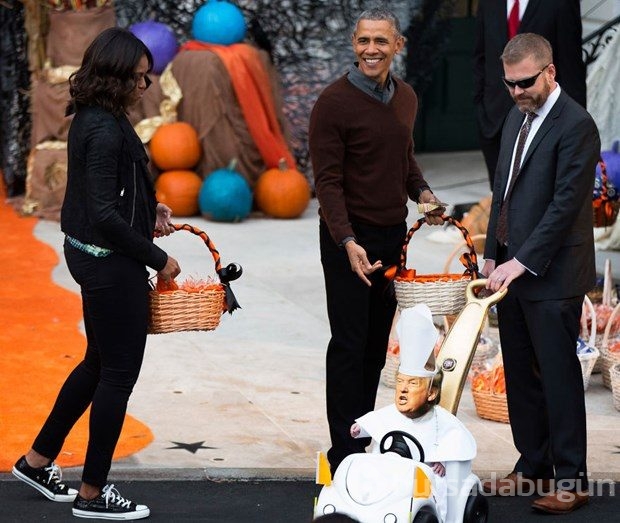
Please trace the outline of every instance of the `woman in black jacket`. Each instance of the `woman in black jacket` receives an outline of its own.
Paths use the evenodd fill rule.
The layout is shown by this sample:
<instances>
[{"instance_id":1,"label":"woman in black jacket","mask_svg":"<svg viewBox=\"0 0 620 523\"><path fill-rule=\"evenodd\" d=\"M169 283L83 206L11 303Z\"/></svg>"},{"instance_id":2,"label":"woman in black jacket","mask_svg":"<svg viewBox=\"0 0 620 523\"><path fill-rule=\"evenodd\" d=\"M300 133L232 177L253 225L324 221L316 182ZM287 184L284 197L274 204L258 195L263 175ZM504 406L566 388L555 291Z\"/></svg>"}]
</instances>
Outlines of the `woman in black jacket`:
<instances>
[{"instance_id":1,"label":"woman in black jacket","mask_svg":"<svg viewBox=\"0 0 620 523\"><path fill-rule=\"evenodd\" d=\"M72 276L81 288L87 345L85 356L65 381L51 412L30 450L13 468L13 474L55 501L73 502L73 514L78 517L110 519L140 519L149 515L148 507L136 504L122 497L113 485L107 485L107 478L125 416L128 400L139 374L145 348L148 318L148 265L167 281L181 273L177 261L153 243L153 236L168 235L174 230L170 224L171 209L156 202L153 184L147 169L147 157L143 146L126 116L127 108L139 100L150 83L147 74L154 63L148 48L127 30L113 27L101 33L85 51L82 66L70 79L70 100L66 114L74 114L68 138L68 180L61 216L61 229L66 234L64 248L66 261ZM62 484L59 466L54 463L70 430L90 405L89 439L79 492Z\"/></svg>"}]
</instances>

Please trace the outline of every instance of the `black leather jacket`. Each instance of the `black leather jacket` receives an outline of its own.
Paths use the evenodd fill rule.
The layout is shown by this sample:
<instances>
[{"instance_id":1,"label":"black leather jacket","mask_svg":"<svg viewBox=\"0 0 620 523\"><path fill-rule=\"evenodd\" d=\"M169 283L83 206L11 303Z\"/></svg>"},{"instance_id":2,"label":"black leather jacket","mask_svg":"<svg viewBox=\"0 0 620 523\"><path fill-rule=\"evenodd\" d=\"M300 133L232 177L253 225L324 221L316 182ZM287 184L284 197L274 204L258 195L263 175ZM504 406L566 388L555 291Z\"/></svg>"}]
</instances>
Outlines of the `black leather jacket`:
<instances>
[{"instance_id":1,"label":"black leather jacket","mask_svg":"<svg viewBox=\"0 0 620 523\"><path fill-rule=\"evenodd\" d=\"M156 202L153 184L147 168L148 159L143 145L125 116L117 117L101 108L92 106L80 106L77 111L71 125L68 138L68 175L66 191L61 213L61 230L67 234L86 244L93 244L136 259L157 271L163 269L167 261L167 254L152 242L156 216Z\"/></svg>"}]
</instances>

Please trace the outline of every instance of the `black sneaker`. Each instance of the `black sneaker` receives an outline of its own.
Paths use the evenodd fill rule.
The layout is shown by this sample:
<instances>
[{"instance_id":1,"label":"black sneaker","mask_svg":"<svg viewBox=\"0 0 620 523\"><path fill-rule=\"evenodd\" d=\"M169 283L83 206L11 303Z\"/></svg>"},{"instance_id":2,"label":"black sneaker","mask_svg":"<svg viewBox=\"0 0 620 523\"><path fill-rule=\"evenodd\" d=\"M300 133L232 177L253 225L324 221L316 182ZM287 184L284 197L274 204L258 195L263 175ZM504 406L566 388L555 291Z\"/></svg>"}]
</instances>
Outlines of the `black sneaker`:
<instances>
[{"instance_id":1,"label":"black sneaker","mask_svg":"<svg viewBox=\"0 0 620 523\"><path fill-rule=\"evenodd\" d=\"M145 518L150 515L150 511L148 507L144 505L138 505L122 497L118 491L113 485L106 485L103 489L101 495L91 500L87 500L78 495L74 500L72 512L75 517L89 518L95 518L111 520L132 520Z\"/></svg>"},{"instance_id":2,"label":"black sneaker","mask_svg":"<svg viewBox=\"0 0 620 523\"><path fill-rule=\"evenodd\" d=\"M58 502L70 502L74 501L79 491L68 487L61 482L62 474L60 467L53 462L47 466L39 468L34 468L29 465L23 455L13 467L12 474L21 480L38 490L50 500Z\"/></svg>"}]
</instances>

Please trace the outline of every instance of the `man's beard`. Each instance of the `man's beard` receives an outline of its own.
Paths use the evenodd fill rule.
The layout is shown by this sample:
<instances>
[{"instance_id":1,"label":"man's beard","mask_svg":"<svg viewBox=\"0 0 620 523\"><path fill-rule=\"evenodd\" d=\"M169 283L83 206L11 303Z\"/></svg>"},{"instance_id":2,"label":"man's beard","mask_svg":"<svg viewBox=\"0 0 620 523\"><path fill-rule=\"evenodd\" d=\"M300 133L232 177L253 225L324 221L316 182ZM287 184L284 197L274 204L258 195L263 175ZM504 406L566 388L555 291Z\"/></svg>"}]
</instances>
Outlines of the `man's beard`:
<instances>
[{"instance_id":1,"label":"man's beard","mask_svg":"<svg viewBox=\"0 0 620 523\"><path fill-rule=\"evenodd\" d=\"M542 92L538 94L534 95L529 95L519 98L514 96L513 98L518 107L521 112L530 112L535 111L541 107L545 103L548 98L551 91L551 85L546 84Z\"/></svg>"}]
</instances>

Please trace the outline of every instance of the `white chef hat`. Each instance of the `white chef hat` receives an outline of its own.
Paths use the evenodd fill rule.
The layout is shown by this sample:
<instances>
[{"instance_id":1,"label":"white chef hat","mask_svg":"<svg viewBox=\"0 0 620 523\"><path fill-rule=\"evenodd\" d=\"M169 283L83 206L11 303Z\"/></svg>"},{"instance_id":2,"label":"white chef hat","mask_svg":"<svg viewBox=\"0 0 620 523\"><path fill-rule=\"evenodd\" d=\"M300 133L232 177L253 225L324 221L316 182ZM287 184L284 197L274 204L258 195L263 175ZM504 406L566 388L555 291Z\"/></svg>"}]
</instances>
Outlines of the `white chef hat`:
<instances>
[{"instance_id":1,"label":"white chef hat","mask_svg":"<svg viewBox=\"0 0 620 523\"><path fill-rule=\"evenodd\" d=\"M433 377L439 369L427 370L426 365L439 337L439 333L433 322L432 314L428 306L424 304L420 304L413 307L402 309L396 327L399 339L400 353L400 361L399 372L408 376L425 377Z\"/></svg>"}]
</instances>

